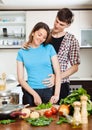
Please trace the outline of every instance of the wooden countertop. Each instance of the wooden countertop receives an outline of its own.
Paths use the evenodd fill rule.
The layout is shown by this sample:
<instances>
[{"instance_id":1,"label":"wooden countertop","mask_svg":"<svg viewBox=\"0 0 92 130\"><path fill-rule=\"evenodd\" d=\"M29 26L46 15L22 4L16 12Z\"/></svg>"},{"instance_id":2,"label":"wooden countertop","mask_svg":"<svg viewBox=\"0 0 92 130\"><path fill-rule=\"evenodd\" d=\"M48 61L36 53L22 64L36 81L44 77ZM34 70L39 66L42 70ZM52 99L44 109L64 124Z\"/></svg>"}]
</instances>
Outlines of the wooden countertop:
<instances>
[{"instance_id":1,"label":"wooden countertop","mask_svg":"<svg viewBox=\"0 0 92 130\"><path fill-rule=\"evenodd\" d=\"M56 119L54 116L55 120L48 126L38 127L32 126L28 123L25 121L21 119L17 119L15 123L13 123L5 125L0 124L0 130L92 130L92 116L89 117L88 125L83 125L79 128L75 128L77 129L73 128L70 124L64 124L64 123L60 125L57 125L56 123Z\"/></svg>"}]
</instances>

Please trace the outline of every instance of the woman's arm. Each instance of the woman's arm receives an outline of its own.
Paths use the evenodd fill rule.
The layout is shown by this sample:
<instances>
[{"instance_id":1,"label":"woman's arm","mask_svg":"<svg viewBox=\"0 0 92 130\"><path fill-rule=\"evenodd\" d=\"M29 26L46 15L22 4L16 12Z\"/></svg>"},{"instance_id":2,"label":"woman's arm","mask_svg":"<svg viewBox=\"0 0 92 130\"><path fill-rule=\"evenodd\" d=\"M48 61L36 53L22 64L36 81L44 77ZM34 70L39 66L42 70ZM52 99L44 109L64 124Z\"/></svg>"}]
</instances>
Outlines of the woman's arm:
<instances>
[{"instance_id":1,"label":"woman's arm","mask_svg":"<svg viewBox=\"0 0 92 130\"><path fill-rule=\"evenodd\" d=\"M24 79L24 67L23 62L17 61L17 73L18 81L23 88L34 97L34 103L37 105L42 103L40 96L32 89Z\"/></svg>"},{"instance_id":2,"label":"woman's arm","mask_svg":"<svg viewBox=\"0 0 92 130\"><path fill-rule=\"evenodd\" d=\"M52 63L55 75L55 90L54 94L51 98L50 100L52 103L56 103L59 99L60 90L61 82L60 70L60 66L58 60L57 55L56 55L52 57Z\"/></svg>"}]
</instances>

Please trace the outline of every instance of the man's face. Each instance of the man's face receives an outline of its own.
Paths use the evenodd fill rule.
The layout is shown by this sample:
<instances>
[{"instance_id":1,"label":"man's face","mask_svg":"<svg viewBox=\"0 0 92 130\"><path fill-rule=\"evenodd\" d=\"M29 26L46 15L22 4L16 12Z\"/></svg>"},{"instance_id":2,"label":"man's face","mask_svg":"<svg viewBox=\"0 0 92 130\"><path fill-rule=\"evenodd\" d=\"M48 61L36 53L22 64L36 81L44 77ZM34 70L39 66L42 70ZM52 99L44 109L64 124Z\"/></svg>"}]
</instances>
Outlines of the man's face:
<instances>
[{"instance_id":1,"label":"man's face","mask_svg":"<svg viewBox=\"0 0 92 130\"><path fill-rule=\"evenodd\" d=\"M65 28L67 28L69 25L65 22L60 21L57 16L54 23L53 31L56 33L63 32Z\"/></svg>"}]
</instances>

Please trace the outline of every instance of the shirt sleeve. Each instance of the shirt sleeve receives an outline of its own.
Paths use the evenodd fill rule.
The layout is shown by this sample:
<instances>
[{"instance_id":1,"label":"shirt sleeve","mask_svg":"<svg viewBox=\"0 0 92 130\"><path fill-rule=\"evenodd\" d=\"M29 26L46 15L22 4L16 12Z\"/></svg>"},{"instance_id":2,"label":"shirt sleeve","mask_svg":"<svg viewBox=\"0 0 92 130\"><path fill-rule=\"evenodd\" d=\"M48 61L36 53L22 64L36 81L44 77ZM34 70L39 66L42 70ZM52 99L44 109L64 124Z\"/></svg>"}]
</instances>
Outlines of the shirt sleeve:
<instances>
[{"instance_id":1,"label":"shirt sleeve","mask_svg":"<svg viewBox=\"0 0 92 130\"><path fill-rule=\"evenodd\" d=\"M51 45L47 46L50 48L50 57L54 57L52 56L57 55L55 50L53 46Z\"/></svg>"},{"instance_id":2,"label":"shirt sleeve","mask_svg":"<svg viewBox=\"0 0 92 130\"><path fill-rule=\"evenodd\" d=\"M72 35L71 44L69 54L70 61L71 65L78 64L80 64L80 52L79 54L80 50L79 44L78 40L73 36L75 35Z\"/></svg>"},{"instance_id":3,"label":"shirt sleeve","mask_svg":"<svg viewBox=\"0 0 92 130\"><path fill-rule=\"evenodd\" d=\"M23 62L22 51L21 49L20 49L17 54L16 60L19 61Z\"/></svg>"}]
</instances>

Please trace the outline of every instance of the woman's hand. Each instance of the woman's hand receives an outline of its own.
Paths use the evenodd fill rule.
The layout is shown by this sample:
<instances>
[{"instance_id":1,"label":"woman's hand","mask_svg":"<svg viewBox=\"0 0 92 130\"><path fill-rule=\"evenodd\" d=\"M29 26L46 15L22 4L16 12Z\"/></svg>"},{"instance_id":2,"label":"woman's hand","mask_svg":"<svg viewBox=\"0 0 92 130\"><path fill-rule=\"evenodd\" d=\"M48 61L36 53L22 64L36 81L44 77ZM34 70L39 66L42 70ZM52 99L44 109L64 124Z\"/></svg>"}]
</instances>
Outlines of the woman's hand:
<instances>
[{"instance_id":1,"label":"woman's hand","mask_svg":"<svg viewBox=\"0 0 92 130\"><path fill-rule=\"evenodd\" d=\"M55 75L53 74L48 75L48 78L44 79L43 82L44 85L50 88L51 86L52 88L55 84Z\"/></svg>"},{"instance_id":2,"label":"woman's hand","mask_svg":"<svg viewBox=\"0 0 92 130\"><path fill-rule=\"evenodd\" d=\"M37 93L32 97L34 97L34 101L35 105L39 105L43 102L42 101L39 95Z\"/></svg>"},{"instance_id":3,"label":"woman's hand","mask_svg":"<svg viewBox=\"0 0 92 130\"><path fill-rule=\"evenodd\" d=\"M59 96L55 95L53 95L50 100L51 103L54 104L58 102L59 98Z\"/></svg>"}]
</instances>

